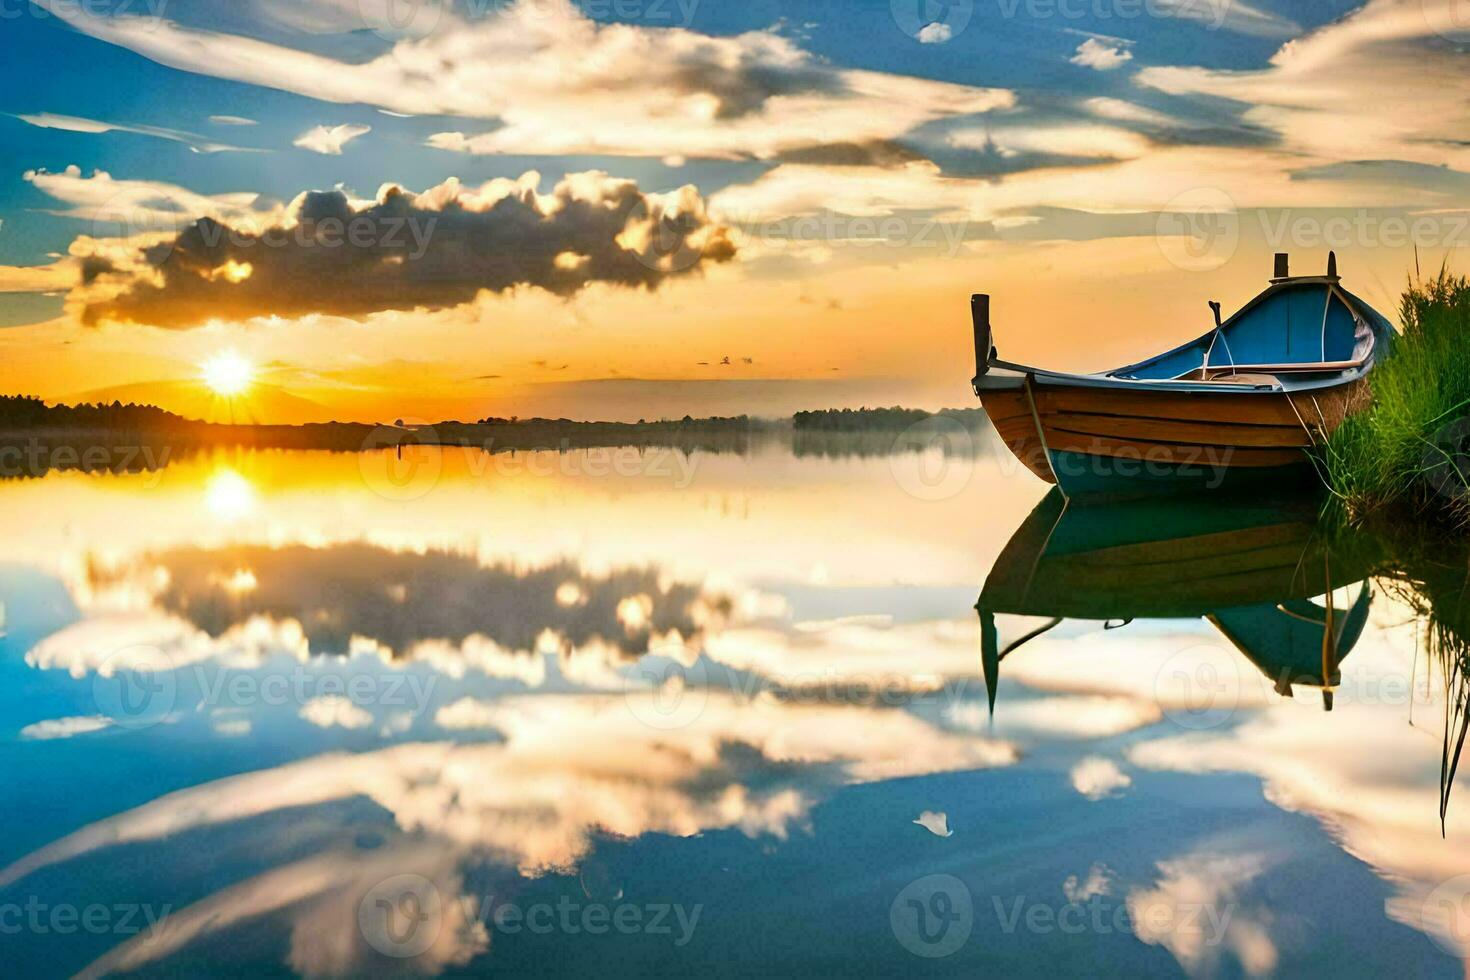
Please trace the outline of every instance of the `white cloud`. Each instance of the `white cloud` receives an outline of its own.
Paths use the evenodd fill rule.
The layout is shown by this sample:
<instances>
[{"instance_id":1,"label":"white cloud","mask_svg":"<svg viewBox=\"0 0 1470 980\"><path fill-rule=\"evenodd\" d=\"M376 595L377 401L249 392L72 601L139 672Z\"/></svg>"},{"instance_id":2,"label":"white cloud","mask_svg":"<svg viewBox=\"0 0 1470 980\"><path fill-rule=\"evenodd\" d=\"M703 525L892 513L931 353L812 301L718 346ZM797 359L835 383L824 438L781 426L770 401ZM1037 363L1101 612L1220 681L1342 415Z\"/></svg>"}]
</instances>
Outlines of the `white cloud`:
<instances>
[{"instance_id":1,"label":"white cloud","mask_svg":"<svg viewBox=\"0 0 1470 980\"><path fill-rule=\"evenodd\" d=\"M1076 904L1084 903L1095 897L1109 895L1111 888L1111 872L1103 863L1094 863L1089 869L1087 877L1079 881L1078 875L1069 875L1063 884L1063 892L1069 902Z\"/></svg>"},{"instance_id":2,"label":"white cloud","mask_svg":"<svg viewBox=\"0 0 1470 980\"><path fill-rule=\"evenodd\" d=\"M846 617L823 622L804 621L792 625L792 631L752 627L723 630L705 639L705 649L711 659L740 672L757 674L768 682L789 691L815 691L850 685L871 685L876 677L887 692L936 692L950 679L974 677L974 664L971 635L936 623L893 624L888 618ZM917 649L925 650L924 660L897 674L888 669L894 658Z\"/></svg>"},{"instance_id":3,"label":"white cloud","mask_svg":"<svg viewBox=\"0 0 1470 980\"><path fill-rule=\"evenodd\" d=\"M430 917L424 935L433 937L422 952L412 958L410 976L435 976L450 966L462 966L489 946L489 935L473 897L467 896L454 854L431 842L400 840L374 850L327 850L267 871L167 914L167 919L111 949L77 975L85 980L129 973L215 935L270 916L282 917L290 924L284 962L297 974L318 977L354 977L381 971L383 960L361 930L360 910L390 882L408 880L418 884L413 894L430 899L422 911Z\"/></svg>"},{"instance_id":4,"label":"white cloud","mask_svg":"<svg viewBox=\"0 0 1470 980\"><path fill-rule=\"evenodd\" d=\"M211 217L224 222L247 220L260 215L252 208L261 196L254 192L201 195L180 186L160 181L115 179L107 172L99 170L84 178L79 167L73 165L58 174L39 169L26 172L23 178L48 196L72 206L69 210L52 213L111 226L121 226L125 234L149 231L176 231L198 218Z\"/></svg>"},{"instance_id":5,"label":"white cloud","mask_svg":"<svg viewBox=\"0 0 1470 980\"><path fill-rule=\"evenodd\" d=\"M315 726L323 728L340 727L348 729L365 728L373 723L373 716L368 712L344 696L338 695L327 695L311 699L304 704L299 713L300 717Z\"/></svg>"},{"instance_id":6,"label":"white cloud","mask_svg":"<svg viewBox=\"0 0 1470 980\"><path fill-rule=\"evenodd\" d=\"M13 117L35 127L87 134L102 134L114 132L141 135L184 144L196 153L241 152L264 152L211 141L205 137L188 132L153 126L113 123L79 117L44 112L33 114L18 114Z\"/></svg>"},{"instance_id":7,"label":"white cloud","mask_svg":"<svg viewBox=\"0 0 1470 980\"><path fill-rule=\"evenodd\" d=\"M253 729L253 723L247 718L224 718L213 723L212 728L214 732L222 737L243 737L249 735Z\"/></svg>"},{"instance_id":8,"label":"white cloud","mask_svg":"<svg viewBox=\"0 0 1470 980\"><path fill-rule=\"evenodd\" d=\"M912 823L920 826L937 836L947 838L953 835L953 831L948 826L947 814L943 811L933 811L925 810Z\"/></svg>"},{"instance_id":9,"label":"white cloud","mask_svg":"<svg viewBox=\"0 0 1470 980\"><path fill-rule=\"evenodd\" d=\"M77 716L45 720L28 725L20 730L20 737L25 740L49 740L62 739L103 730L113 724L112 719L99 715Z\"/></svg>"},{"instance_id":10,"label":"white cloud","mask_svg":"<svg viewBox=\"0 0 1470 980\"><path fill-rule=\"evenodd\" d=\"M236 666L254 666L271 656L286 654L304 660L310 652L299 623L255 617L215 638L182 619L152 610L104 609L47 637L26 652L25 663L32 668L65 670L75 679L93 675L111 678L121 671L144 669L172 671L215 659Z\"/></svg>"},{"instance_id":11,"label":"white cloud","mask_svg":"<svg viewBox=\"0 0 1470 980\"><path fill-rule=\"evenodd\" d=\"M1465 98L1464 58L1435 26L1454 22L1453 0L1373 0L1346 17L1284 44L1272 57L1268 68L1254 71L1216 70L1197 67L1153 67L1140 70L1137 82L1172 95L1231 99L1247 104L1244 121L1277 133L1288 150L1330 160L1395 159L1464 168L1470 165L1470 150L1462 139L1470 127L1470 105Z\"/></svg>"},{"instance_id":12,"label":"white cloud","mask_svg":"<svg viewBox=\"0 0 1470 980\"><path fill-rule=\"evenodd\" d=\"M1443 910L1434 891L1448 879L1470 872L1470 809L1451 803L1443 830L1439 820L1440 755L1437 744L1430 744L1423 729L1402 724L1402 705L1380 698L1351 706L1360 716L1357 725L1342 725L1342 711L1323 712L1315 698L1287 701L1237 727L1141 742L1128 751L1132 765L1189 774L1249 773L1262 779L1265 799L1286 812L1310 815L1328 830L1338 846L1389 884L1391 891L1383 906L1389 918L1461 946L1464 934ZM1392 634L1365 636L1353 652L1359 690L1372 678L1390 675L1409 677L1413 650L1391 643ZM1443 711L1444 688L1431 685L1414 697L1425 699L1426 714ZM1352 692L1354 679L1347 678L1343 687ZM1334 763L1322 765L1329 753Z\"/></svg>"},{"instance_id":13,"label":"white cloud","mask_svg":"<svg viewBox=\"0 0 1470 980\"><path fill-rule=\"evenodd\" d=\"M1094 97L1086 100L1083 104L1092 114L1104 118L1124 122L1130 122L1154 126L1176 126L1181 125L1179 120L1164 113L1128 101L1110 97Z\"/></svg>"},{"instance_id":14,"label":"white cloud","mask_svg":"<svg viewBox=\"0 0 1470 980\"><path fill-rule=\"evenodd\" d=\"M644 724L638 709L620 695L566 695L514 698L484 704L490 726L506 734L503 742L408 744L363 754L331 753L182 790L78 831L0 870L0 881L7 884L44 867L127 842L178 840L185 854L189 832L231 821L250 833L252 818L361 796L390 812L385 841L372 851L327 851L259 873L171 913L167 930L121 944L90 966L83 977L126 972L272 915L289 925L286 963L308 975L357 975L373 957L360 929L359 909L372 889L391 876L418 875L430 882L440 913L435 946L413 962L416 970L432 973L484 951L488 939L463 897L462 868L492 862L509 864L528 874L575 868L600 832L631 838L656 832L688 837L714 828L781 837L803 824L822 795L847 782L1014 763L1016 750L1003 742L945 733L902 711L824 704L751 703L713 692L701 712L673 740L665 730Z\"/></svg>"},{"instance_id":15,"label":"white cloud","mask_svg":"<svg viewBox=\"0 0 1470 980\"><path fill-rule=\"evenodd\" d=\"M1193 141L1154 140L1107 121L1166 130L1210 130L1182 108L1168 114L1117 98L1095 97L1081 103L1099 123L1051 121L1036 125L1015 114L999 114L988 126L956 130L948 137L952 146L1007 155L1034 153L1117 161L1082 168L1044 167L1007 175L1004 180L948 176L927 160L884 168L786 163L712 196L712 212L737 225L827 212L876 217L920 210L937 211L956 221L1003 222L1043 206L1083 211L1158 213L1175 197L1206 185L1227 195L1239 209L1283 207L1444 207L1444 194L1431 186L1379 181L1302 181L1292 176L1303 168L1346 160L1385 159L1470 170L1470 148L1462 140L1470 125L1461 60L1429 26L1433 18L1415 2L1375 0L1356 14L1285 45L1261 71L1212 71L1191 67L1143 68L1137 77L1150 88L1184 98L1197 96L1218 116L1220 96L1244 104L1242 126L1280 134L1281 145L1212 146ZM1433 9L1449 0L1426 0Z\"/></svg>"},{"instance_id":16,"label":"white cloud","mask_svg":"<svg viewBox=\"0 0 1470 980\"><path fill-rule=\"evenodd\" d=\"M340 155L344 146L356 138L371 132L371 127L363 125L343 124L331 127L320 125L313 128L296 139L292 145L325 155Z\"/></svg>"},{"instance_id":17,"label":"white cloud","mask_svg":"<svg viewBox=\"0 0 1470 980\"><path fill-rule=\"evenodd\" d=\"M1162 717L1158 706L1138 698L1093 696L1049 696L1009 702L997 716L994 726L1001 731L1014 731L1051 738L1101 738L1120 734L1155 723ZM989 728L988 708L983 704L967 702L946 709L945 718L953 724L978 731Z\"/></svg>"},{"instance_id":18,"label":"white cloud","mask_svg":"<svg viewBox=\"0 0 1470 980\"><path fill-rule=\"evenodd\" d=\"M916 35L917 40L924 44L941 43L949 41L953 35L953 30L947 23L935 22L924 26Z\"/></svg>"},{"instance_id":19,"label":"white cloud","mask_svg":"<svg viewBox=\"0 0 1470 980\"><path fill-rule=\"evenodd\" d=\"M439 727L451 730L484 729L493 729L497 716L494 703L489 701L482 701L467 696L437 710L434 720Z\"/></svg>"},{"instance_id":20,"label":"white cloud","mask_svg":"<svg viewBox=\"0 0 1470 980\"><path fill-rule=\"evenodd\" d=\"M95 674L105 677L141 667L173 669L207 659L212 654L208 636L177 619L148 613L110 612L81 620L46 637L25 654L26 665L38 669L62 669L76 679Z\"/></svg>"},{"instance_id":21,"label":"white cloud","mask_svg":"<svg viewBox=\"0 0 1470 980\"><path fill-rule=\"evenodd\" d=\"M1155 0L1155 8L1164 15L1201 22L1212 28L1253 36L1268 37L1287 37L1300 33L1301 27L1290 19L1265 11L1239 0Z\"/></svg>"},{"instance_id":22,"label":"white cloud","mask_svg":"<svg viewBox=\"0 0 1470 980\"><path fill-rule=\"evenodd\" d=\"M0 293L46 293L70 288L76 282L76 271L74 263L67 259L59 259L46 266L0 266Z\"/></svg>"},{"instance_id":23,"label":"white cloud","mask_svg":"<svg viewBox=\"0 0 1470 980\"><path fill-rule=\"evenodd\" d=\"M962 148L982 150L993 148L1005 156L1013 156L1023 152L1096 159L1129 159L1142 156L1150 151L1151 143L1147 138L1124 128L1088 123L1064 123L1053 125L1020 125L982 130L961 129L951 133L948 140L951 145Z\"/></svg>"},{"instance_id":24,"label":"white cloud","mask_svg":"<svg viewBox=\"0 0 1470 980\"><path fill-rule=\"evenodd\" d=\"M1131 785L1132 779L1112 760L1102 757L1088 757L1077 763L1071 770L1071 781L1074 788L1085 797L1092 800L1101 800Z\"/></svg>"},{"instance_id":25,"label":"white cloud","mask_svg":"<svg viewBox=\"0 0 1470 980\"><path fill-rule=\"evenodd\" d=\"M220 125L231 126L256 126L258 121L244 117L229 115L211 115L209 118L210 122Z\"/></svg>"},{"instance_id":26,"label":"white cloud","mask_svg":"<svg viewBox=\"0 0 1470 980\"><path fill-rule=\"evenodd\" d=\"M1018 754L1010 743L941 731L903 711L828 704L752 703L724 693L708 692L701 711L671 740L667 731L640 720L660 716L652 691L646 695L592 695L529 696L504 699L487 706L487 724L506 735L504 743L412 743L363 754L328 754L179 791L71 834L0 870L0 887L50 865L121 843L153 839L282 810L366 795L395 815L402 830L436 836L460 852L496 855L528 870L572 866L587 850L596 829L631 838L650 832L689 836L711 828L737 828L749 834L784 834L811 809L813 791L764 775L789 769L821 769L839 784L1013 764Z\"/></svg>"},{"instance_id":27,"label":"white cloud","mask_svg":"<svg viewBox=\"0 0 1470 980\"><path fill-rule=\"evenodd\" d=\"M1224 953L1233 953L1244 971L1253 977L1274 972L1278 958L1277 947L1266 928L1264 914L1253 919L1239 901L1240 891L1268 867L1268 861L1258 853L1200 852L1157 863L1161 878L1152 888L1130 890L1125 903L1138 940L1167 949L1189 975L1214 974Z\"/></svg>"},{"instance_id":28,"label":"white cloud","mask_svg":"<svg viewBox=\"0 0 1470 980\"><path fill-rule=\"evenodd\" d=\"M928 121L1009 106L1015 101L1010 92L831 66L771 30L716 38L680 28L651 28L595 22L566 0L528 0L487 19L464 23L446 11L436 32L426 38L401 40L387 53L363 63L350 63L245 37L192 29L165 20L92 16L61 0L40 0L51 11L81 31L171 67L289 91L328 102L361 103L401 113L498 120L498 128L484 133L443 132L432 137L430 145L473 153L603 154L660 157L770 158L786 150L830 143L857 143L895 138Z\"/></svg>"},{"instance_id":29,"label":"white cloud","mask_svg":"<svg viewBox=\"0 0 1470 980\"><path fill-rule=\"evenodd\" d=\"M1107 42L1091 37L1084 40L1078 47L1074 55L1069 59L1070 63L1103 71L1115 69L1132 59L1132 53L1120 44L1115 42Z\"/></svg>"}]
</instances>

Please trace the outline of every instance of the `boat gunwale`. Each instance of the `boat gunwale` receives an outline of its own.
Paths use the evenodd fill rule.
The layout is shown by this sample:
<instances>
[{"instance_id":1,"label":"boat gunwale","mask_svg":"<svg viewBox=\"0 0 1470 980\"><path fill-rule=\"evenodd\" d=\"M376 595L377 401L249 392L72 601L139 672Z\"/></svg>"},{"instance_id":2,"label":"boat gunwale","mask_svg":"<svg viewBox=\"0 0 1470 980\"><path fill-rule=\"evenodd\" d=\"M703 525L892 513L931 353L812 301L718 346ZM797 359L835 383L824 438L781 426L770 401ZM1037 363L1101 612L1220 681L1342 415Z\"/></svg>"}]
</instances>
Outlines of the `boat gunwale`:
<instances>
[{"instance_id":1,"label":"boat gunwale","mask_svg":"<svg viewBox=\"0 0 1470 980\"><path fill-rule=\"evenodd\" d=\"M1352 383L1371 371L1394 331L1385 319L1355 295L1340 286L1340 278L1333 276L1304 276L1274 281L1216 328L1175 347L1128 365L1103 372L1079 373L1056 371L1004 360L993 355L987 359L987 372L972 378L972 389L978 398L986 391L1004 391L1021 387L1028 375L1034 384L1046 386L1071 386L1120 390L1223 395L1254 395L1317 391ZM1375 343L1360 365L1313 372L1309 362L1292 372L1298 376L1278 377L1274 385L1181 379L1146 379L1118 377L1119 373L1135 369L1200 344L1218 329L1222 331L1260 304L1279 293L1304 285L1325 285L1336 294L1355 317L1366 322L1375 335ZM988 371L992 367L1015 374L994 374Z\"/></svg>"}]
</instances>

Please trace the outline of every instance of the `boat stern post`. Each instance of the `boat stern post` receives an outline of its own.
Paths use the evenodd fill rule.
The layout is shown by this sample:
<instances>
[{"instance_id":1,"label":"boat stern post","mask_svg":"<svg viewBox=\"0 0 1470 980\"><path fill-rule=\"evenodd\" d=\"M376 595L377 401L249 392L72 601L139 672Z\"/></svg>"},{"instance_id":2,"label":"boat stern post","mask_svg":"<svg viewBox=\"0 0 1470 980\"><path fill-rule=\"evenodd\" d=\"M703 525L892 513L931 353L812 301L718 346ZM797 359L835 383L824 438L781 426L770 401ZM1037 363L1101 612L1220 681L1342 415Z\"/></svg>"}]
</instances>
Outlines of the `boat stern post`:
<instances>
[{"instance_id":1,"label":"boat stern post","mask_svg":"<svg viewBox=\"0 0 1470 980\"><path fill-rule=\"evenodd\" d=\"M981 650L982 670L986 688L989 716L992 721L994 717L1000 664L999 641L994 612L977 603L981 629Z\"/></svg>"},{"instance_id":2,"label":"boat stern post","mask_svg":"<svg viewBox=\"0 0 1470 980\"><path fill-rule=\"evenodd\" d=\"M980 378L988 372L991 360L996 354L992 339L990 319L990 296L986 294L973 294L971 298L971 307L976 366L976 370L972 385L978 384Z\"/></svg>"}]
</instances>

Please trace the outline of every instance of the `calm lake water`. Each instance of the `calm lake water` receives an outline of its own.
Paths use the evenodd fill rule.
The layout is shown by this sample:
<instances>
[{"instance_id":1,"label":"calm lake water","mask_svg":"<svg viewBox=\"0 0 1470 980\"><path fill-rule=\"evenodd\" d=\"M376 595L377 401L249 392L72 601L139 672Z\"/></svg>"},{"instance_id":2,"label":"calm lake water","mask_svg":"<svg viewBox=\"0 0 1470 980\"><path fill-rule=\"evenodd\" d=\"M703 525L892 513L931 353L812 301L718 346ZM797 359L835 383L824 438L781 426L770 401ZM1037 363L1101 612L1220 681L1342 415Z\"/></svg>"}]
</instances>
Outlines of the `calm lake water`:
<instances>
[{"instance_id":1,"label":"calm lake water","mask_svg":"<svg viewBox=\"0 0 1470 980\"><path fill-rule=\"evenodd\" d=\"M1333 542L1298 509L1220 503L1066 511L986 435L943 452L870 453L874 440L793 447L777 439L734 454L612 450L491 457L455 449L406 455L261 452L194 456L149 473L60 473L1 484L0 754L8 801L0 828L0 941L9 975L276 976L552 974L1285 975L1313 971L1461 976L1470 928L1470 800L1452 792L1441 823L1442 767L1462 729L1463 694L1452 626L1426 616L1465 580L1425 573L1372 542Z\"/></svg>"}]
</instances>

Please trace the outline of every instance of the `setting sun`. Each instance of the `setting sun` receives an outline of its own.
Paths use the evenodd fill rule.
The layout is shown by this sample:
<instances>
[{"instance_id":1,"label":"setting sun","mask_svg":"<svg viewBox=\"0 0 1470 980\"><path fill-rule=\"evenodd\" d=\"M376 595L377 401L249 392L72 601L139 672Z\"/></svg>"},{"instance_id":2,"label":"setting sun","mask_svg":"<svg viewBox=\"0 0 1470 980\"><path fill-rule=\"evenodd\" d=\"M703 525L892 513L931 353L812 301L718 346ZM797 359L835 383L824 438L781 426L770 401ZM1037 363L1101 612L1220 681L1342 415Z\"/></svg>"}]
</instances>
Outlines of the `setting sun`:
<instances>
[{"instance_id":1,"label":"setting sun","mask_svg":"<svg viewBox=\"0 0 1470 980\"><path fill-rule=\"evenodd\" d=\"M230 397L242 394L254 380L255 368L252 363L233 351L223 351L212 356L201 365L202 378L206 386L218 395Z\"/></svg>"}]
</instances>

